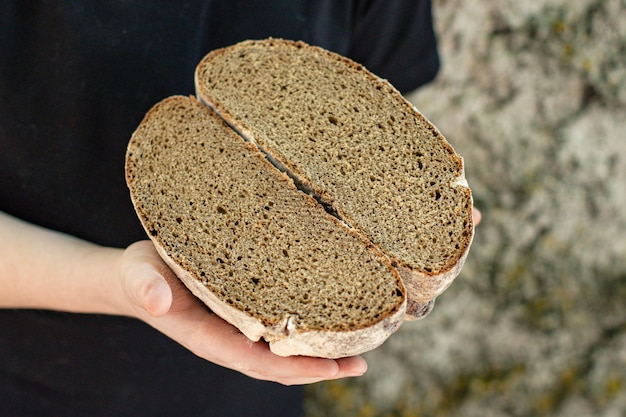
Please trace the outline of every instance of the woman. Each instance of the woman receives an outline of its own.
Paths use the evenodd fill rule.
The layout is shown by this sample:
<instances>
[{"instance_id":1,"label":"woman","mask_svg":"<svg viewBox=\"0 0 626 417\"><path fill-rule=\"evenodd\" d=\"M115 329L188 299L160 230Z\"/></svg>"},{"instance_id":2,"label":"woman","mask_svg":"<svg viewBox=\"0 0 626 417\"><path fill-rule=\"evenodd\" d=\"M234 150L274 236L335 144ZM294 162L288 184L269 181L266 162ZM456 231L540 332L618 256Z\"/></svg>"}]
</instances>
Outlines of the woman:
<instances>
[{"instance_id":1,"label":"woman","mask_svg":"<svg viewBox=\"0 0 626 417\"><path fill-rule=\"evenodd\" d=\"M361 357L332 360L302 357L281 358L272 354L264 343L252 343L190 296L155 254L136 217L124 183L124 151L131 134L151 105L172 94L193 94L193 71L197 62L210 50L250 38L281 37L312 43L349 56L407 92L432 79L439 67L428 1L227 1L151 2L131 1L15 1L4 1L0 7L0 208L0 289L0 415L116 416L165 415L251 415L294 416L300 414L302 388L286 386L363 374L367 366Z\"/></svg>"}]
</instances>

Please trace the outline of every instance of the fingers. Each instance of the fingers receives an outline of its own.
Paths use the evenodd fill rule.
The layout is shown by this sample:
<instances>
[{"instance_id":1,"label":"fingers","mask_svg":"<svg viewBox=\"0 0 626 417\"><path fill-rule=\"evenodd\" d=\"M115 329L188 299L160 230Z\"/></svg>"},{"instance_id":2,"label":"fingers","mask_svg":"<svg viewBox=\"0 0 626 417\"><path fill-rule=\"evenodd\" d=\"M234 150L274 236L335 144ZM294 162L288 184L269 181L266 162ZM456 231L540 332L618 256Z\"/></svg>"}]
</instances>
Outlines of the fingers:
<instances>
[{"instance_id":1,"label":"fingers","mask_svg":"<svg viewBox=\"0 0 626 417\"><path fill-rule=\"evenodd\" d=\"M363 357L359 356L352 357L344 358L337 360L340 369L340 373L346 373L352 376L358 376L362 375L367 371L368 367L367 363Z\"/></svg>"},{"instance_id":2,"label":"fingers","mask_svg":"<svg viewBox=\"0 0 626 417\"><path fill-rule=\"evenodd\" d=\"M296 357L280 358L293 363L283 368L287 371L292 365L296 369L292 372L277 375L275 371L271 373L247 373L248 375L258 379L269 380L280 383L284 385L299 385L315 383L321 381L361 376L365 373L367 366L363 358L359 356L334 360L330 359L317 358L294 356Z\"/></svg>"},{"instance_id":3,"label":"fingers","mask_svg":"<svg viewBox=\"0 0 626 417\"><path fill-rule=\"evenodd\" d=\"M320 381L348 377L361 376L367 369L367 364L362 357L350 357L336 360L301 356L282 357L272 353L267 342L252 342L243 335L234 327L213 314L203 320L203 328L195 335L196 341L189 346L192 351L204 358L220 365L225 366L257 379L268 380L287 385L295 385L312 383Z\"/></svg>"},{"instance_id":4,"label":"fingers","mask_svg":"<svg viewBox=\"0 0 626 417\"><path fill-rule=\"evenodd\" d=\"M255 357L255 352L245 356L246 362L237 364L236 370L257 379L268 380L280 383L284 385L297 385L314 383L320 381L360 376L364 374L367 369L367 365L364 359L358 356L334 360L329 359L300 356L281 357L272 353L264 342L256 342L254 347L259 346L264 352Z\"/></svg>"},{"instance_id":5,"label":"fingers","mask_svg":"<svg viewBox=\"0 0 626 417\"><path fill-rule=\"evenodd\" d=\"M308 384L326 380L360 376L364 374L367 369L367 365L364 359L358 356L339 359L338 360L300 356L280 357L270 352L265 343L259 342L268 351L259 357L259 362L253 361L247 369L240 369L241 372L258 379L271 380L286 385L293 385Z\"/></svg>"},{"instance_id":6,"label":"fingers","mask_svg":"<svg viewBox=\"0 0 626 417\"><path fill-rule=\"evenodd\" d=\"M473 221L475 226L479 224L481 222L482 216L481 212L477 209L476 208L472 208L472 213Z\"/></svg>"},{"instance_id":7,"label":"fingers","mask_svg":"<svg viewBox=\"0 0 626 417\"><path fill-rule=\"evenodd\" d=\"M122 272L124 289L130 300L135 306L144 310L152 316L157 317L166 314L169 310L171 306L173 298L171 289L163 275L163 268L162 261L156 252L151 242L147 241L142 241L129 246L124 253L122 261Z\"/></svg>"}]
</instances>

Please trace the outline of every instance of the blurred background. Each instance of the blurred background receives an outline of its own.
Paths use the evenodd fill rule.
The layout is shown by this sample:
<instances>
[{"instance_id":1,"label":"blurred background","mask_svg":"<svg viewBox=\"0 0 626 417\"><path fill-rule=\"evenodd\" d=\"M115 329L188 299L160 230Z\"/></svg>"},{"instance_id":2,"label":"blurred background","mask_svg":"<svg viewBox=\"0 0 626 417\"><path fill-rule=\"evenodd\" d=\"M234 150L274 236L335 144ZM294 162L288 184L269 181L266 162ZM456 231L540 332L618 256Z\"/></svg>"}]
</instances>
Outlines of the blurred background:
<instances>
[{"instance_id":1,"label":"blurred background","mask_svg":"<svg viewBox=\"0 0 626 417\"><path fill-rule=\"evenodd\" d=\"M481 416L626 416L626 0L534 0L530 3L511 0L434 0L434 12L443 67L435 82L408 97L442 132L466 161L466 173L477 206L484 214L465 268L450 289L439 298L433 312L423 321L407 323L379 349L366 354L370 371L362 378L316 384L307 389L306 416Z\"/></svg>"}]
</instances>

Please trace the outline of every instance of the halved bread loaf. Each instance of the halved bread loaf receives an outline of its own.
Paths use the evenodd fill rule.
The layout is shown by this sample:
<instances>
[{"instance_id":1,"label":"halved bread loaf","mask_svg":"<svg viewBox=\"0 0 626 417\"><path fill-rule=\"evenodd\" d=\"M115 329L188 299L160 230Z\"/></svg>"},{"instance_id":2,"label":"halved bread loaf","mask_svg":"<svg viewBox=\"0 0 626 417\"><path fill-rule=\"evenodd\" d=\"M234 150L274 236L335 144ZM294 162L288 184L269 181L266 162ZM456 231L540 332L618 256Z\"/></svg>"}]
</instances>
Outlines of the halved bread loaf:
<instances>
[{"instance_id":1,"label":"halved bread loaf","mask_svg":"<svg viewBox=\"0 0 626 417\"><path fill-rule=\"evenodd\" d=\"M439 132L389 84L348 59L302 42L269 39L261 41L248 41L210 53L198 65L195 76L197 96L204 105L192 98L174 96L161 102L148 113L129 143L126 170L132 200L144 227L160 253L184 284L216 313L239 328L250 340L266 339L277 355L299 354L334 358L362 353L381 344L406 319L424 317L432 308L435 297L445 290L460 271L472 241L473 232L471 192L464 177L463 162Z\"/></svg>"},{"instance_id":2,"label":"halved bread loaf","mask_svg":"<svg viewBox=\"0 0 626 417\"><path fill-rule=\"evenodd\" d=\"M164 259L188 288L217 314L236 326L251 340L263 338L270 343L271 350L280 355L305 355L335 358L358 354L376 347L398 328L405 314L406 291L398 274L389 261L371 242L336 218L328 214L314 198L298 190L291 179L272 165L253 143L247 143L211 111L193 98L176 96L158 103L147 114L131 138L126 155L126 177L133 203L145 229Z\"/></svg>"},{"instance_id":3,"label":"halved bread loaf","mask_svg":"<svg viewBox=\"0 0 626 417\"><path fill-rule=\"evenodd\" d=\"M332 213L382 250L401 275L408 290L408 316L420 317L429 312L435 297L442 293L459 273L469 249L474 232L471 193L464 176L462 160L435 127L431 124L387 82L370 73L363 67L339 55L303 43L276 39L249 41L211 52L199 63L195 74L196 92L200 100L212 108L238 132L261 149L303 189L311 194Z\"/></svg>"}]
</instances>

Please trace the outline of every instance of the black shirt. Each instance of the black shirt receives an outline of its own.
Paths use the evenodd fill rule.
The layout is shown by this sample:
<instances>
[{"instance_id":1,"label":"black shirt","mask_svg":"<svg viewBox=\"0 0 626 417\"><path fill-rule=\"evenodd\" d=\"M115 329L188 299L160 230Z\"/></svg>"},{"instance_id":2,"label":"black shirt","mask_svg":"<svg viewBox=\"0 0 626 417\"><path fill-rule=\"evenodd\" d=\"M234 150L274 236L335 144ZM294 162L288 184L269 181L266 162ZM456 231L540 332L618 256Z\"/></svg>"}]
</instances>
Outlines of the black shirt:
<instances>
[{"instance_id":1,"label":"black shirt","mask_svg":"<svg viewBox=\"0 0 626 417\"><path fill-rule=\"evenodd\" d=\"M151 105L172 94L193 95L193 69L208 51L246 39L280 37L313 43L353 58L406 93L435 77L438 62L429 1L339 0L189 1L185 2L117 0L5 1L0 4L0 209L28 221L104 245L123 247L146 237L133 211L124 181L124 153L131 134ZM220 416L295 416L300 412L302 389L257 381L200 359L143 323L129 318L27 310L0 310L0 415L111 416L169 415Z\"/></svg>"}]
</instances>

